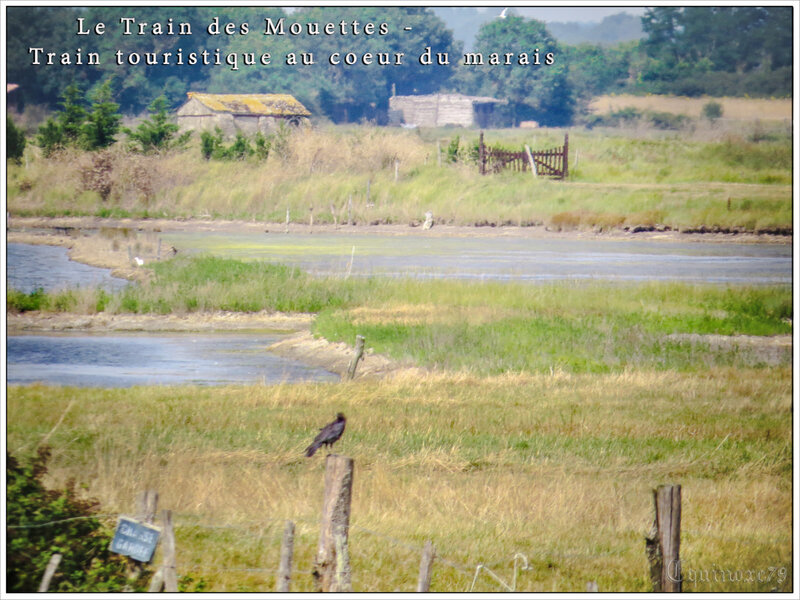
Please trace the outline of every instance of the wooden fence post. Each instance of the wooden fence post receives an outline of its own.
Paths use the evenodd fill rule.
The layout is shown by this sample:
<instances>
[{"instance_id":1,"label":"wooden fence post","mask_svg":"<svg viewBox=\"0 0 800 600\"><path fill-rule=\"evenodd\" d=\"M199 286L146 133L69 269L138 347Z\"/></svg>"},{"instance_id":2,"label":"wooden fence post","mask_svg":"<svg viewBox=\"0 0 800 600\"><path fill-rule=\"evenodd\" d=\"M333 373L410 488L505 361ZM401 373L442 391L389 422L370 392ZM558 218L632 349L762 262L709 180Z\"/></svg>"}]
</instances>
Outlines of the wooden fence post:
<instances>
[{"instance_id":1,"label":"wooden fence post","mask_svg":"<svg viewBox=\"0 0 800 600\"><path fill-rule=\"evenodd\" d=\"M286 210L285 225L285 233L289 233L290 214L290 210L288 206Z\"/></svg>"},{"instance_id":2,"label":"wooden fence post","mask_svg":"<svg viewBox=\"0 0 800 600\"><path fill-rule=\"evenodd\" d=\"M534 178L538 178L538 170L531 151L530 147L527 145L525 145L525 149L527 156L531 169Z\"/></svg>"},{"instance_id":3,"label":"wooden fence post","mask_svg":"<svg viewBox=\"0 0 800 600\"><path fill-rule=\"evenodd\" d=\"M353 225L352 214L352 194L349 195L348 204L348 225L351 226Z\"/></svg>"},{"instance_id":4,"label":"wooden fence post","mask_svg":"<svg viewBox=\"0 0 800 600\"><path fill-rule=\"evenodd\" d=\"M435 549L430 540L427 540L424 546L420 564L418 582L416 591L419 593L428 593L430 589L430 585L432 574L433 561L435 557Z\"/></svg>"},{"instance_id":5,"label":"wooden fence post","mask_svg":"<svg viewBox=\"0 0 800 600\"><path fill-rule=\"evenodd\" d=\"M349 457L332 454L326 457L325 487L319 544L313 567L313 574L316 590L320 592L351 592L349 556L347 551L352 490L354 460Z\"/></svg>"},{"instance_id":6,"label":"wooden fence post","mask_svg":"<svg viewBox=\"0 0 800 600\"><path fill-rule=\"evenodd\" d=\"M164 591L168 593L178 593L178 587L176 569L176 558L175 537L171 510L162 510L161 515L162 520L163 544L162 549L163 557Z\"/></svg>"},{"instance_id":7,"label":"wooden fence post","mask_svg":"<svg viewBox=\"0 0 800 600\"><path fill-rule=\"evenodd\" d=\"M479 139L479 168L481 176L486 174L486 151L484 143L484 133L481 131Z\"/></svg>"},{"instance_id":8,"label":"wooden fence post","mask_svg":"<svg viewBox=\"0 0 800 600\"><path fill-rule=\"evenodd\" d=\"M51 556L38 589L39 593L47 592L52 578L55 573L63 555L54 552Z\"/></svg>"},{"instance_id":9,"label":"wooden fence post","mask_svg":"<svg viewBox=\"0 0 800 600\"><path fill-rule=\"evenodd\" d=\"M291 567L293 551L295 524L291 521L287 520L285 524L280 556L280 562L278 576L276 584L276 591L289 593L289 584L291 577Z\"/></svg>"},{"instance_id":10,"label":"wooden fence post","mask_svg":"<svg viewBox=\"0 0 800 600\"><path fill-rule=\"evenodd\" d=\"M158 497L158 492L152 489L148 489L137 494L136 501L136 512L135 516L137 520L150 524L154 524L157 509ZM141 564L128 557L128 570L127 574L128 580L132 582L136 580L141 576L142 570ZM134 589L125 589L122 591L131 592Z\"/></svg>"},{"instance_id":11,"label":"wooden fence post","mask_svg":"<svg viewBox=\"0 0 800 600\"><path fill-rule=\"evenodd\" d=\"M660 486L653 491L655 510L655 519L651 530L646 539L646 552L650 567L650 577L653 584L653 591L661 593L676 592L682 592L682 584L681 567L679 554L680 538L681 503L681 485Z\"/></svg>"},{"instance_id":12,"label":"wooden fence post","mask_svg":"<svg viewBox=\"0 0 800 600\"><path fill-rule=\"evenodd\" d=\"M175 540L171 510L161 510L162 530L162 565L152 577L148 592L159 592L163 590L168 593L178 593L178 587L176 571Z\"/></svg>"},{"instance_id":13,"label":"wooden fence post","mask_svg":"<svg viewBox=\"0 0 800 600\"><path fill-rule=\"evenodd\" d=\"M563 150L563 179L567 179L569 173L568 164L568 133L565 133L564 143Z\"/></svg>"},{"instance_id":14,"label":"wooden fence post","mask_svg":"<svg viewBox=\"0 0 800 600\"><path fill-rule=\"evenodd\" d=\"M356 335L356 341L355 354L349 365L347 375L347 379L351 380L354 378L358 362L360 361L363 355L365 339L363 335Z\"/></svg>"}]
</instances>

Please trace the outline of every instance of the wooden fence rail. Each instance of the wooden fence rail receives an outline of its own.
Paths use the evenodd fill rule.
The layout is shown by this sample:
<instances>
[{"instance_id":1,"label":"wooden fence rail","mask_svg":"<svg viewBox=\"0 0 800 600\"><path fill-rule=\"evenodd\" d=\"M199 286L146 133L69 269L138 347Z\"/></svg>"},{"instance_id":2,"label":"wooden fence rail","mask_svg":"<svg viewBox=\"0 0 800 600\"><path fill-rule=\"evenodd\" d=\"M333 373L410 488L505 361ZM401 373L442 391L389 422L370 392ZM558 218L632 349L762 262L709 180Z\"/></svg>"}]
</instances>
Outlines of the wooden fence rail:
<instances>
[{"instance_id":1,"label":"wooden fence rail","mask_svg":"<svg viewBox=\"0 0 800 600\"><path fill-rule=\"evenodd\" d=\"M487 146L484 141L484 135L482 131L479 140L479 166L481 174L497 173L506 168L521 172L527 171L531 166L531 161L535 170L534 174L559 179L566 179L569 173L568 164L568 153L569 147L568 134L565 134L563 146L544 150L538 150L530 152L530 158L527 150L513 151L495 147Z\"/></svg>"}]
</instances>

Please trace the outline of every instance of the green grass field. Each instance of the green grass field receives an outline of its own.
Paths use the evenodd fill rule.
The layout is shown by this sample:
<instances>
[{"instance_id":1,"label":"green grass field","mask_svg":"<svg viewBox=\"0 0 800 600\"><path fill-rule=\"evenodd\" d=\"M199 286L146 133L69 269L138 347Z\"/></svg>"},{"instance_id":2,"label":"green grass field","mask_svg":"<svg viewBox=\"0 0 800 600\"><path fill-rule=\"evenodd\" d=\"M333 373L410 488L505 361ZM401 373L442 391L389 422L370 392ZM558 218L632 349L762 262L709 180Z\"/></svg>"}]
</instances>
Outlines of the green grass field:
<instances>
[{"instance_id":1,"label":"green grass field","mask_svg":"<svg viewBox=\"0 0 800 600\"><path fill-rule=\"evenodd\" d=\"M178 571L211 591L272 591L284 518L296 521L293 591L312 591L311 565L316 548L323 484L323 456L304 459L301 453L317 429L341 409L348 417L348 430L336 449L356 460L350 550L355 591L413 591L422 545L429 538L438 550L431 590L456 592L469 590L476 565L485 564L510 583L514 553L525 553L534 569L518 573L517 591L580 592L593 579L603 591L648 591L644 538L653 520L651 488L667 482L683 485L681 556L686 570L721 569L769 573L771 568L792 572L792 507L791 369L783 367L756 369L711 368L699 373L628 371L608 375L564 373L486 377L450 375L324 385L294 385L199 388L146 387L111 390L10 386L8 390L8 447L14 454L27 455L45 435L54 451L50 469L52 486L73 478L84 492L101 500L103 513L130 512L136 492L148 487L159 490L161 507L175 511ZM684 591L790 591L790 577L779 581L776 570L769 581L686 581ZM485 574L476 582L476 591L503 591Z\"/></svg>"}]
</instances>

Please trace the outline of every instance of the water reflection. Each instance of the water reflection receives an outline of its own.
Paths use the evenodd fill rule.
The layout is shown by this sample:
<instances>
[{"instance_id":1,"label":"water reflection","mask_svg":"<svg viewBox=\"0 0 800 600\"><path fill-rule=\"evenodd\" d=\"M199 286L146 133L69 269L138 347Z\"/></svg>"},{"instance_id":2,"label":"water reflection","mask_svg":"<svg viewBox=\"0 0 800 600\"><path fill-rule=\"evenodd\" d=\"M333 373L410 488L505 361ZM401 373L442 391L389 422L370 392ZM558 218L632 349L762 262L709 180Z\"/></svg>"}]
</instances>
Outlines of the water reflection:
<instances>
[{"instance_id":1,"label":"water reflection","mask_svg":"<svg viewBox=\"0 0 800 600\"><path fill-rule=\"evenodd\" d=\"M164 239L184 251L204 252L245 260L261 260L298 266L316 275L392 276L400 277L527 281L532 282L566 279L598 279L628 281L670 281L761 284L791 283L792 261L790 245L614 240L548 239L491 237L483 238L426 237L422 235L386 236L371 234L262 234L190 233L179 232L164 234Z\"/></svg>"},{"instance_id":2,"label":"water reflection","mask_svg":"<svg viewBox=\"0 0 800 600\"><path fill-rule=\"evenodd\" d=\"M274 334L237 334L107 335L38 335L12 336L7 338L7 382L23 384L36 382L83 387L127 387L135 385L175 384L219 385L235 383L321 381L337 381L338 375L269 353L265 349L281 337Z\"/></svg>"}]
</instances>

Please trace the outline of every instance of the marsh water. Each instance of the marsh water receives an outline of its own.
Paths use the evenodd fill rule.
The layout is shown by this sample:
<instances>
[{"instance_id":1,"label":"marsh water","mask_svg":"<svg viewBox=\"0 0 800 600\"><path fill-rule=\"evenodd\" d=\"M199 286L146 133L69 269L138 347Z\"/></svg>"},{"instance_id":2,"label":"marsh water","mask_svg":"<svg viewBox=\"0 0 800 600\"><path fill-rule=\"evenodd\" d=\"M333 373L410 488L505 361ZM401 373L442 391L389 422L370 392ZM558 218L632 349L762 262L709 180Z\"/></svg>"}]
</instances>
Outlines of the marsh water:
<instances>
[{"instance_id":1,"label":"marsh water","mask_svg":"<svg viewBox=\"0 0 800 600\"><path fill-rule=\"evenodd\" d=\"M70 287L102 287L109 290L119 290L129 283L125 279L113 277L110 269L98 268L69 260L67 248L55 246L9 243L6 247L7 286L26 293L30 293L39 288L49 291Z\"/></svg>"},{"instance_id":2,"label":"marsh water","mask_svg":"<svg viewBox=\"0 0 800 600\"><path fill-rule=\"evenodd\" d=\"M125 387L156 384L162 385L179 384L211 385L261 382L268 383L310 381L332 381L340 379L336 374L272 354L265 349L280 338L279 334L116 334L110 335L87 334L10 336L7 340L7 382L12 384L45 383L84 387Z\"/></svg>"},{"instance_id":3,"label":"marsh water","mask_svg":"<svg viewBox=\"0 0 800 600\"><path fill-rule=\"evenodd\" d=\"M539 282L566 279L596 279L618 281L670 281L754 284L790 283L792 264L791 245L637 241L631 240L595 240L494 237L440 237L420 235L383 236L372 234L294 234L272 233L259 234L191 233L178 232L163 235L164 240L183 251L207 253L246 260L258 260L295 265L317 275L379 276Z\"/></svg>"},{"instance_id":4,"label":"marsh water","mask_svg":"<svg viewBox=\"0 0 800 600\"><path fill-rule=\"evenodd\" d=\"M539 282L563 279L629 281L669 280L695 282L759 284L792 283L791 245L730 244L506 238L463 238L424 236L383 236L363 234L280 234L164 233L162 239L187 253L208 253L247 260L258 260L295 265L318 275L379 276ZM266 348L281 337L276 333L197 334L126 334L25 335L7 337L7 383L42 382L65 385L115 387L149 384L192 384L209 385L231 383L318 381L337 380L338 375L268 353ZM24 291L98 285L118 290L128 282L112 277L109 271L70 261L64 248L9 243L7 250L8 286Z\"/></svg>"}]
</instances>

